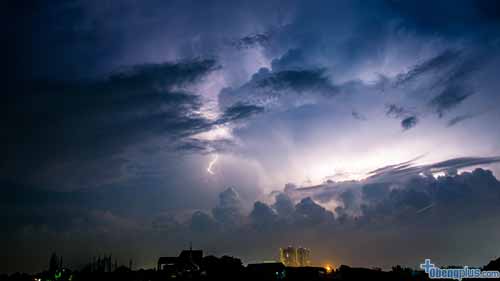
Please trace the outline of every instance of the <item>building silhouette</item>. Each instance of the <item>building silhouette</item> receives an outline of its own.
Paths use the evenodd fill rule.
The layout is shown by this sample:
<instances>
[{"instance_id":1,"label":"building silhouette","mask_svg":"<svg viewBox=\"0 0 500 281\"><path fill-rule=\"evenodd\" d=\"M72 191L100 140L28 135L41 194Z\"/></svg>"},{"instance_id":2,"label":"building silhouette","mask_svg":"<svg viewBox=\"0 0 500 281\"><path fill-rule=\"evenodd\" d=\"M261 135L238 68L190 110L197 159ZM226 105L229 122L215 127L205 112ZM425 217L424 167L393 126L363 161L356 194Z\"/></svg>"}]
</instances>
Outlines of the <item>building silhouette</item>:
<instances>
[{"instance_id":1,"label":"building silhouette","mask_svg":"<svg viewBox=\"0 0 500 281\"><path fill-rule=\"evenodd\" d=\"M188 272L193 273L199 272L202 264L203 258L203 250L194 250L190 249L188 250L183 250L178 257L159 257L157 265L157 271L169 272L173 274L177 274L181 275Z\"/></svg>"},{"instance_id":2,"label":"building silhouette","mask_svg":"<svg viewBox=\"0 0 500 281\"><path fill-rule=\"evenodd\" d=\"M50 272L54 272L63 267L63 261L62 256L60 257L59 258L55 252L53 253L52 254L49 263L49 270Z\"/></svg>"},{"instance_id":3,"label":"building silhouette","mask_svg":"<svg viewBox=\"0 0 500 281\"><path fill-rule=\"evenodd\" d=\"M203 257L203 252L199 250L183 250L178 257L159 257L157 269L141 269L131 270L132 262L127 266L116 267L118 263L115 258L115 271L110 271L112 256L92 257L91 262L81 270L72 270L68 268L63 268L62 258L54 253L50 256L49 269L36 274L14 273L10 275L0 273L0 281L99 281L103 280L112 281L158 281L162 280L185 281L231 281L235 280L248 281L337 281L370 280L399 281L429 281L429 276L422 270L416 270L396 265L389 271L378 268L359 268L341 265L336 270L320 267L308 266L310 253L309 249L290 246L280 250L280 256L294 266L287 266L280 262L268 262L244 265L237 257L224 256L220 257L210 256ZM491 261L481 269L485 270L500 270L500 258Z\"/></svg>"}]
</instances>

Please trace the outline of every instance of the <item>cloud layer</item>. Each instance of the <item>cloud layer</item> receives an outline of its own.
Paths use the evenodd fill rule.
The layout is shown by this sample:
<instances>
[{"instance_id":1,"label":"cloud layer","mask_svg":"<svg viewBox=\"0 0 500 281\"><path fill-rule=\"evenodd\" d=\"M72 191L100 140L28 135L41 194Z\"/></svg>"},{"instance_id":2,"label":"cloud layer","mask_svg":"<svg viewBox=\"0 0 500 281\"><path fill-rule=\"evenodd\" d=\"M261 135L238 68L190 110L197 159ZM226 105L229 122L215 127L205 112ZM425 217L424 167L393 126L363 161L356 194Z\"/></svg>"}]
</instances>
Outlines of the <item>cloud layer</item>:
<instances>
[{"instance_id":1,"label":"cloud layer","mask_svg":"<svg viewBox=\"0 0 500 281\"><path fill-rule=\"evenodd\" d=\"M125 261L134 256L145 267L157 256L176 253L191 241L213 254L229 253L251 261L275 257L277 246L292 244L310 246L318 263L329 261L371 266L412 265L431 255L444 263L482 264L499 250L489 242L498 236L497 218L500 139L499 116L500 20L496 1L275 1L123 1L117 4L75 0L8 4L2 9L7 74L2 76L1 106L0 217L8 231L2 234L1 245L16 256L1 255L0 271L41 270L53 249L64 255L70 265L80 266L90 256L111 252ZM451 243L465 245L461 251Z\"/></svg>"}]
</instances>

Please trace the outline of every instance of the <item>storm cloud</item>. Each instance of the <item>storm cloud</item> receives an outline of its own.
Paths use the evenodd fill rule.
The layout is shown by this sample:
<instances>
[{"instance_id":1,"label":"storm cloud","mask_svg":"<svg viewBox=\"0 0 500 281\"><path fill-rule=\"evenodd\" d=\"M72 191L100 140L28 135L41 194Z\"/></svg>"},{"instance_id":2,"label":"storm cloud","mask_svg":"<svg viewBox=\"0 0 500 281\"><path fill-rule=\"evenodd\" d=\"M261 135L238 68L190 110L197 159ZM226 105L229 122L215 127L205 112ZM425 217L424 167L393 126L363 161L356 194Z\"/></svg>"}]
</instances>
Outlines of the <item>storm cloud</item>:
<instances>
[{"instance_id":1,"label":"storm cloud","mask_svg":"<svg viewBox=\"0 0 500 281\"><path fill-rule=\"evenodd\" d=\"M0 272L43 270L50 253L55 250L77 269L85 264L88 257L110 252L124 262L132 257L140 267L150 267L157 256L174 255L191 243L211 254L241 256L245 262L276 258L277 247L293 244L312 248L314 262L388 267L397 264L413 266L427 255L449 264L482 264L500 250L490 242L498 237L499 163L499 116L500 18L496 1L258 1L123 1L119 3L74 0L64 1L8 2L2 12L7 75L2 75L1 108L0 221L7 229L0 236L4 253L0 254Z\"/></svg>"}]
</instances>

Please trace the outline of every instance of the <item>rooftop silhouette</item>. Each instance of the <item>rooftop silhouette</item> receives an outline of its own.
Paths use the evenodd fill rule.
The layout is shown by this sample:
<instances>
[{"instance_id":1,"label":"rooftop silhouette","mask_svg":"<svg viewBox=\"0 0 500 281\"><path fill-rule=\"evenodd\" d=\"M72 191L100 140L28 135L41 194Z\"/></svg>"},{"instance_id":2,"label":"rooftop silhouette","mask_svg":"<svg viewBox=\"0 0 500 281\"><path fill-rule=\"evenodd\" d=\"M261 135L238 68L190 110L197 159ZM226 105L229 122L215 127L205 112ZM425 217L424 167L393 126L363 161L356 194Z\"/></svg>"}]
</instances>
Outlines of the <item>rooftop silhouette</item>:
<instances>
[{"instance_id":1,"label":"rooftop silhouette","mask_svg":"<svg viewBox=\"0 0 500 281\"><path fill-rule=\"evenodd\" d=\"M287 266L281 262L274 262L252 263L245 266L239 258L228 256L217 257L211 255L203 257L203 250L183 250L177 257L159 257L157 268L132 270L132 262L127 266L108 265L112 256L93 258L91 263L82 269L76 270L63 267L62 258L54 253L50 259L49 267L46 271L34 274L16 273L9 275L0 275L0 281L83 281L92 280L149 281L161 280L212 281L218 280L271 281L306 281L339 280L380 280L411 281L430 280L427 274L422 270L417 270L396 265L390 270L385 271L379 268L363 268L341 265L333 271L327 268L310 266ZM500 270L500 257L487 263L482 270Z\"/></svg>"}]
</instances>

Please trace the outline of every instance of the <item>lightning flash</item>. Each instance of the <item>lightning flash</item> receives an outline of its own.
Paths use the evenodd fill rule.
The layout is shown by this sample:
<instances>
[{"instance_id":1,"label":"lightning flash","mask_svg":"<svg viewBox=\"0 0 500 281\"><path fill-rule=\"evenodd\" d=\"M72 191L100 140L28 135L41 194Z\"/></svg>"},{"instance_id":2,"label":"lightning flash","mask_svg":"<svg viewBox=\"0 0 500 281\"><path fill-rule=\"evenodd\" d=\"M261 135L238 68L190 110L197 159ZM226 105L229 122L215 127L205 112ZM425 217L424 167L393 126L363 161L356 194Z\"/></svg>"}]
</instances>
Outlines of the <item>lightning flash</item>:
<instances>
[{"instance_id":1,"label":"lightning flash","mask_svg":"<svg viewBox=\"0 0 500 281\"><path fill-rule=\"evenodd\" d=\"M212 175L215 175L215 173L212 169L217 161L218 159L218 154L215 154L214 158L210 161L208 166L207 168L207 172Z\"/></svg>"}]
</instances>

